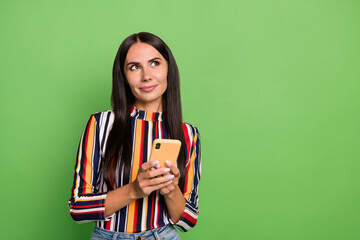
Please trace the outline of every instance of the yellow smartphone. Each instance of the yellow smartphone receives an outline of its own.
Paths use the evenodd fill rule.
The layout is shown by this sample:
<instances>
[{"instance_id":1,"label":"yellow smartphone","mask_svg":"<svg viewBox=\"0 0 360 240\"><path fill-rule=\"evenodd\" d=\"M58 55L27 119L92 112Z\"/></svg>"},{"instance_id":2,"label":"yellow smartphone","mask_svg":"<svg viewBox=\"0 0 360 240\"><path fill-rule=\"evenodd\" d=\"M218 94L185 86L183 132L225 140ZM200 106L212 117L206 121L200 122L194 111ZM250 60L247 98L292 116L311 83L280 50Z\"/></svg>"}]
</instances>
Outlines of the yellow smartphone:
<instances>
[{"instance_id":1,"label":"yellow smartphone","mask_svg":"<svg viewBox=\"0 0 360 240\"><path fill-rule=\"evenodd\" d=\"M176 165L177 159L180 151L181 145L181 141L172 139L155 139L153 142L149 161L159 161L160 166L165 167L167 167L165 163L166 160L170 161L172 164Z\"/></svg>"}]
</instances>

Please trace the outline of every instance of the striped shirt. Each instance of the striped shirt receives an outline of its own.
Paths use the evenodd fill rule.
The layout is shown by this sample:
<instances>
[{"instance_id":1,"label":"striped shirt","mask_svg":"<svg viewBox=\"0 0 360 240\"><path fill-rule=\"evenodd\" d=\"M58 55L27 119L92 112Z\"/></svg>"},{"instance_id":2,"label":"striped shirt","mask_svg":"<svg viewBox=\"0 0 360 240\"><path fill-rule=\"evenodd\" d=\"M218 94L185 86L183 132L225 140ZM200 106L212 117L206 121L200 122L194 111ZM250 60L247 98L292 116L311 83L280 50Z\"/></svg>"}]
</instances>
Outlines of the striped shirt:
<instances>
[{"instance_id":1,"label":"striped shirt","mask_svg":"<svg viewBox=\"0 0 360 240\"><path fill-rule=\"evenodd\" d=\"M172 222L167 210L164 197L157 191L152 192L149 196L135 200L106 219L104 214L105 208L105 201L108 190L101 175L101 160L105 153L107 138L112 126L114 119L114 113L111 111L103 111L91 115L83 132L80 142L77 155L73 185L69 202L70 208L70 214L77 223L95 221L97 227L113 231L132 233L145 231L163 226L169 223L174 224L182 231L187 231L196 225L198 214L198 184L200 179L201 169L201 157L199 133L197 128L187 123L183 123L183 128L185 140L186 166L185 186L182 190L186 202L185 209L177 223ZM149 158L153 140L158 138L163 139L168 139L169 137L166 132L164 123L161 112L146 112L133 107L131 112L132 142L133 150L132 154L131 181L136 179L138 170L142 163L147 162ZM120 187L126 185L122 178L121 170L117 168L115 180Z\"/></svg>"}]
</instances>

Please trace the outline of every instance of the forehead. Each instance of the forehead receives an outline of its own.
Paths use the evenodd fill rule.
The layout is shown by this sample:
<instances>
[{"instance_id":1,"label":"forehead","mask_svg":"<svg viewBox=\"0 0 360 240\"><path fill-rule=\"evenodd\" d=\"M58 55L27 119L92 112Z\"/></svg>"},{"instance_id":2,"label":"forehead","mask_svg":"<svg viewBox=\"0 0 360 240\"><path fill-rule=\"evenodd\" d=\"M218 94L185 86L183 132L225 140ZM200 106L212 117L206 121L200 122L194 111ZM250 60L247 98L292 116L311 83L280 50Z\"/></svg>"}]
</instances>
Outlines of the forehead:
<instances>
[{"instance_id":1,"label":"forehead","mask_svg":"<svg viewBox=\"0 0 360 240\"><path fill-rule=\"evenodd\" d=\"M128 62L145 62L156 57L163 59L162 55L152 46L146 43L138 42L134 44L129 48L125 61Z\"/></svg>"}]
</instances>

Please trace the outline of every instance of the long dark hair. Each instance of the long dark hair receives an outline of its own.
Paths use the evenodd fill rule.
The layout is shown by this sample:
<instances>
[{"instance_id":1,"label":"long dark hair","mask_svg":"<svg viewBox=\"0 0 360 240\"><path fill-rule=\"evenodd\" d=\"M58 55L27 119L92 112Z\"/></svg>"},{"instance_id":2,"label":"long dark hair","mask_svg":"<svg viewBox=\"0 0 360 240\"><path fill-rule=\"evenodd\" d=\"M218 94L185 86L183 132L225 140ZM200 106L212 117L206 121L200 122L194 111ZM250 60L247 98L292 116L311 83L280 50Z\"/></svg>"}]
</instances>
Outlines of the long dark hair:
<instances>
[{"instance_id":1,"label":"long dark hair","mask_svg":"<svg viewBox=\"0 0 360 240\"><path fill-rule=\"evenodd\" d=\"M109 190L117 188L115 178L116 169L124 169L122 178L124 184L130 182L131 161L132 153L132 140L130 116L130 112L135 100L130 88L126 81L124 70L124 64L129 48L134 44L138 42L142 42L153 46L166 60L168 65L167 88L162 97L163 115L167 133L173 139L178 139L183 143L180 152L177 163L181 175L179 183L180 188L183 189L185 180L186 166L185 144L182 123L182 113L180 91L179 74L176 62L168 46L158 37L153 34L145 32L129 35L121 44L114 61L113 70L113 80L111 101L115 116L113 125L108 137L104 159L102 161L102 172L104 180Z\"/></svg>"}]
</instances>

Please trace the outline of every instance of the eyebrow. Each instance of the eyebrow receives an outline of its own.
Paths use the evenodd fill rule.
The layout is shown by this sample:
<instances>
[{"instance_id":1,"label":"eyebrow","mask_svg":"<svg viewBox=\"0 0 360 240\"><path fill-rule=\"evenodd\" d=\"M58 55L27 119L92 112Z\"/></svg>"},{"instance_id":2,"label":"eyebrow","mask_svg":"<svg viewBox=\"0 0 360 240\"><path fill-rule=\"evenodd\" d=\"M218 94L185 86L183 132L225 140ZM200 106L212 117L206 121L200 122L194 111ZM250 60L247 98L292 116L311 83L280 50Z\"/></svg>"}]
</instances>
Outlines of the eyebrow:
<instances>
[{"instance_id":1,"label":"eyebrow","mask_svg":"<svg viewBox=\"0 0 360 240\"><path fill-rule=\"evenodd\" d=\"M160 60L161 62L161 58L157 57L153 58L147 61L150 62L151 62L155 60ZM135 65L140 63L138 62L129 62L127 65L127 66L131 64L135 64Z\"/></svg>"}]
</instances>

